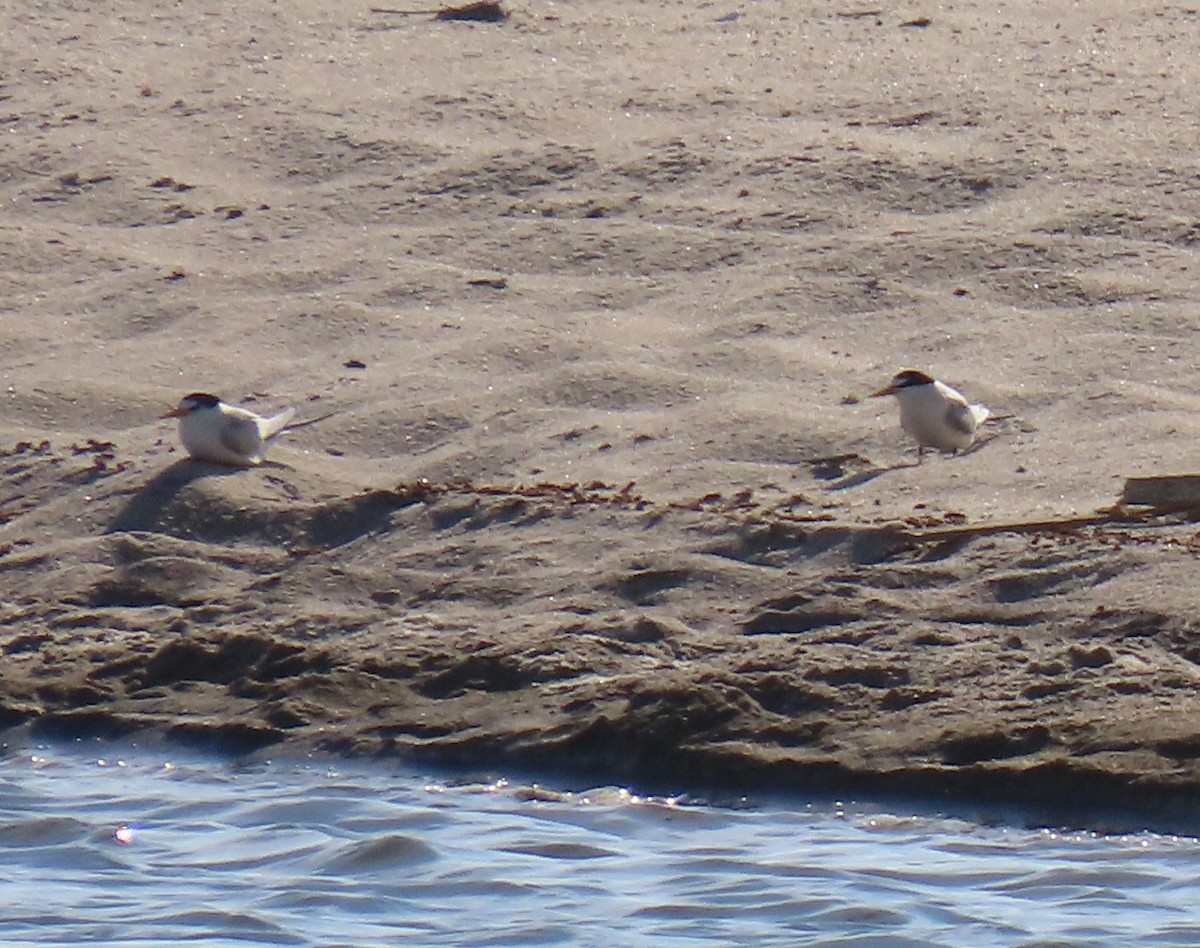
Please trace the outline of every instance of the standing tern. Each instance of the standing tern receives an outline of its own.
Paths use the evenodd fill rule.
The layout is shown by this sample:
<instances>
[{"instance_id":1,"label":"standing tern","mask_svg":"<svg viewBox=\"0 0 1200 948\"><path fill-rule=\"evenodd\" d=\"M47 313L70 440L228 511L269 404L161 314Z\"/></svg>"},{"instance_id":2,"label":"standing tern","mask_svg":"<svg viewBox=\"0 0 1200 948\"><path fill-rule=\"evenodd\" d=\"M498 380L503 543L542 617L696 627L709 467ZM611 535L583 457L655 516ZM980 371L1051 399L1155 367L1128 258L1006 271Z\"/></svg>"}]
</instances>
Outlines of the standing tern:
<instances>
[{"instance_id":1,"label":"standing tern","mask_svg":"<svg viewBox=\"0 0 1200 948\"><path fill-rule=\"evenodd\" d=\"M927 448L950 452L962 451L971 446L975 439L977 427L989 417L989 410L981 405L969 403L961 393L924 372L907 368L896 374L889 385L873 393L871 397L895 396L899 405L901 428L918 442L918 464Z\"/></svg>"}]
</instances>

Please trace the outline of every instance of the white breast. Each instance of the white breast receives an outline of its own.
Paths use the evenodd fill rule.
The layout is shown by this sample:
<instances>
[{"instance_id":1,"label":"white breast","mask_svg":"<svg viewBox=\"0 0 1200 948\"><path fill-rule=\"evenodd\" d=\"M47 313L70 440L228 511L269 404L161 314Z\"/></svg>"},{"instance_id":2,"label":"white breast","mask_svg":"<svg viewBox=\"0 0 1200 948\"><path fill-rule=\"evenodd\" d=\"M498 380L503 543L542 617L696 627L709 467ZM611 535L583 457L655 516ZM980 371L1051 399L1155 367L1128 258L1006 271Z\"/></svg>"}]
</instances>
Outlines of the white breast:
<instances>
[{"instance_id":1,"label":"white breast","mask_svg":"<svg viewBox=\"0 0 1200 948\"><path fill-rule=\"evenodd\" d=\"M945 451L964 450L972 444L981 412L986 418L986 409L980 408L977 413L957 391L936 381L931 385L911 386L899 389L896 393L900 410L901 426L920 446Z\"/></svg>"},{"instance_id":2,"label":"white breast","mask_svg":"<svg viewBox=\"0 0 1200 948\"><path fill-rule=\"evenodd\" d=\"M204 409L190 413L180 418L180 438L189 455L198 460L233 466L246 466L259 463L263 458L265 447L260 431L259 420L253 413L223 405L218 408Z\"/></svg>"}]
</instances>

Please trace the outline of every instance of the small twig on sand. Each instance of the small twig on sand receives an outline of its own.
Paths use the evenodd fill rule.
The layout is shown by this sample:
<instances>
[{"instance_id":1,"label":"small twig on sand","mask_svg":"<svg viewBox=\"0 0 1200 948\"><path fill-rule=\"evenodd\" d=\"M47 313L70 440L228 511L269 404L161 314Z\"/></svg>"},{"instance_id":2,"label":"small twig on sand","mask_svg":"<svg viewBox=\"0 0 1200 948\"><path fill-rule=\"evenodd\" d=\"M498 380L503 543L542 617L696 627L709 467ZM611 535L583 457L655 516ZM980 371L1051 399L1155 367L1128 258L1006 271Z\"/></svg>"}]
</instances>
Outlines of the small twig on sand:
<instances>
[{"instance_id":1,"label":"small twig on sand","mask_svg":"<svg viewBox=\"0 0 1200 948\"><path fill-rule=\"evenodd\" d=\"M331 411L310 419L303 419L294 423L290 423L284 426L283 431L292 431L319 423L337 414L340 410L336 409Z\"/></svg>"}]
</instances>

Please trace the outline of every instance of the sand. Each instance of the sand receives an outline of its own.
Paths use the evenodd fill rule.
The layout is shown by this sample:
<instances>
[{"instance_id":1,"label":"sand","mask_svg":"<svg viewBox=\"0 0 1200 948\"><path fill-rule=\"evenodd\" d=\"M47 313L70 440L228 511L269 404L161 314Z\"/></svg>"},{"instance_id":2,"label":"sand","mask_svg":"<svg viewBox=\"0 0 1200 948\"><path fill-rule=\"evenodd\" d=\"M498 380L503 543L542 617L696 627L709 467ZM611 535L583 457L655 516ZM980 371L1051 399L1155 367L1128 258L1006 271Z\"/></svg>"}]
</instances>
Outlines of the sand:
<instances>
[{"instance_id":1,"label":"sand","mask_svg":"<svg viewBox=\"0 0 1200 948\"><path fill-rule=\"evenodd\" d=\"M1189 516L1111 512L1126 477L1198 470L1194 280L1200 216L1195 150L1200 81L1191 8L1100 3L902 5L760 2L511 4L502 24L373 13L367 5L250 0L234 5L33 4L4 13L0 109L2 465L0 504L0 723L39 736L159 734L220 749L402 754L481 767L566 769L683 789L723 784L1127 807L1185 815L1200 789L1197 530ZM164 411L195 389L255 408L334 417L284 436L261 468L234 472L186 461ZM916 463L891 400L865 397L907 365L934 373L998 415L975 452Z\"/></svg>"}]
</instances>

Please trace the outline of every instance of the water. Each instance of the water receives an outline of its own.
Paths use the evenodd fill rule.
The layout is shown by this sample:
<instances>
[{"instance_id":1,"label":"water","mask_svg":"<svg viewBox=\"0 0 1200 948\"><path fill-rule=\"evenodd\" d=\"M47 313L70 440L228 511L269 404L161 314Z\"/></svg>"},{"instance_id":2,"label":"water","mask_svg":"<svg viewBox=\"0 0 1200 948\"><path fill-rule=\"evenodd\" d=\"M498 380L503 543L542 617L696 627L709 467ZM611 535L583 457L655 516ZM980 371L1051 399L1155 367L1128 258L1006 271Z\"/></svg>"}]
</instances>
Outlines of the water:
<instances>
[{"instance_id":1,"label":"water","mask_svg":"<svg viewBox=\"0 0 1200 948\"><path fill-rule=\"evenodd\" d=\"M612 788L571 795L497 783L455 785L398 767L283 761L239 765L141 750L91 747L13 750L0 764L0 945L392 946L397 945L907 945L1200 945L1194 881L1200 870L1200 841L1151 833L1111 836L975 824L960 820L882 811L872 806L765 801L727 808L642 799Z\"/></svg>"}]
</instances>

